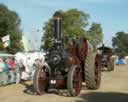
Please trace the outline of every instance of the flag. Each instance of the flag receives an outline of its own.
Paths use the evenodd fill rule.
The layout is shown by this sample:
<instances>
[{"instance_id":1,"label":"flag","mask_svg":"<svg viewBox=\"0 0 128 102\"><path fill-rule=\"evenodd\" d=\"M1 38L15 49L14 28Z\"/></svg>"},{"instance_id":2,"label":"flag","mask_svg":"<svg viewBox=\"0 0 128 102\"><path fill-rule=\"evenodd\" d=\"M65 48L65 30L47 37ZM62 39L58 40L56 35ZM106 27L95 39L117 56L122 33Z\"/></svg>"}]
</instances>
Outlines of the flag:
<instances>
[{"instance_id":1,"label":"flag","mask_svg":"<svg viewBox=\"0 0 128 102\"><path fill-rule=\"evenodd\" d=\"M29 45L27 39L26 40L25 36L22 36L22 40L23 46L25 51L29 51Z\"/></svg>"},{"instance_id":2,"label":"flag","mask_svg":"<svg viewBox=\"0 0 128 102\"><path fill-rule=\"evenodd\" d=\"M10 46L10 40L5 41L3 44L4 49L5 48L9 46Z\"/></svg>"},{"instance_id":3,"label":"flag","mask_svg":"<svg viewBox=\"0 0 128 102\"><path fill-rule=\"evenodd\" d=\"M10 46L10 35L5 35L7 36L2 37L3 47L5 48L9 46Z\"/></svg>"}]
</instances>

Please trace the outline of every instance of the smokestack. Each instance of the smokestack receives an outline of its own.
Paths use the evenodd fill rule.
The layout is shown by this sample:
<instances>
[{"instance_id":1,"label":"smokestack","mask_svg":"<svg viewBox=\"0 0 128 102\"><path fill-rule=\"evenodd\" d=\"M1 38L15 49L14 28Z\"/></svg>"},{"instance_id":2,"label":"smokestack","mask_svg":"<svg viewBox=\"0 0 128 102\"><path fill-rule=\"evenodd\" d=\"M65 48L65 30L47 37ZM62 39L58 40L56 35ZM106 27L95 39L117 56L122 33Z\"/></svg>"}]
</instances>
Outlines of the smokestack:
<instances>
[{"instance_id":1,"label":"smokestack","mask_svg":"<svg viewBox=\"0 0 128 102\"><path fill-rule=\"evenodd\" d=\"M54 21L54 28L55 26L54 31L54 36L56 40L60 40L61 38L61 18L60 17L56 17Z\"/></svg>"}]
</instances>

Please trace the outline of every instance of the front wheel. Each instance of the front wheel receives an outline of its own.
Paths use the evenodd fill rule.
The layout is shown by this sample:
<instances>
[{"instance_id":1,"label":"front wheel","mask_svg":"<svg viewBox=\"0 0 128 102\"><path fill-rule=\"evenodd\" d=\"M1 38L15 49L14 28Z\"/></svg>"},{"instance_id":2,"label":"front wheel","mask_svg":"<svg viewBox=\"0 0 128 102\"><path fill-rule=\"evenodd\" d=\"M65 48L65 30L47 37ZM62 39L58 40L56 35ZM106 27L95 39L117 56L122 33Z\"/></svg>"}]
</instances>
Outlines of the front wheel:
<instances>
[{"instance_id":1,"label":"front wheel","mask_svg":"<svg viewBox=\"0 0 128 102\"><path fill-rule=\"evenodd\" d=\"M44 94L47 90L48 91L49 82L48 82L47 78L48 74L45 70L45 65L44 67L38 66L36 66L36 70L34 74L33 83L34 89L37 94L40 95Z\"/></svg>"},{"instance_id":2,"label":"front wheel","mask_svg":"<svg viewBox=\"0 0 128 102\"><path fill-rule=\"evenodd\" d=\"M108 63L108 71L114 71L114 58L111 57Z\"/></svg>"},{"instance_id":3,"label":"front wheel","mask_svg":"<svg viewBox=\"0 0 128 102\"><path fill-rule=\"evenodd\" d=\"M72 66L69 70L67 80L67 87L69 91L69 92L71 95L72 96L76 96L80 94L80 92L82 84L82 78L81 74L82 76L81 71L79 66L74 66L76 65Z\"/></svg>"}]
</instances>

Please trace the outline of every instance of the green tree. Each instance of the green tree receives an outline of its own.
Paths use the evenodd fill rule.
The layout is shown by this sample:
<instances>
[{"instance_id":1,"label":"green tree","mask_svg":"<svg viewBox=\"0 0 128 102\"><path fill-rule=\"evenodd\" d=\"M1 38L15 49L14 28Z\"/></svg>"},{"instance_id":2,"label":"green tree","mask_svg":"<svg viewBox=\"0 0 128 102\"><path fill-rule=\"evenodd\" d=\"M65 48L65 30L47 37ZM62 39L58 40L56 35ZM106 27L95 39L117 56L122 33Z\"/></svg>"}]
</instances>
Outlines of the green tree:
<instances>
[{"instance_id":1,"label":"green tree","mask_svg":"<svg viewBox=\"0 0 128 102\"><path fill-rule=\"evenodd\" d=\"M62 18L62 34L65 35L63 36L67 38L67 41L72 38L76 37L78 38L85 35L86 33L85 28L88 24L88 20L89 16L88 14L83 12L84 11L80 11L76 9L70 9L72 10L64 11L60 11L62 10L57 11L54 13L52 18L45 24L44 29L43 27L44 33L42 38L42 42L44 42L44 45L40 46L46 49L52 46L52 41L51 43L54 33L54 17L59 16Z\"/></svg>"},{"instance_id":2,"label":"green tree","mask_svg":"<svg viewBox=\"0 0 128 102\"><path fill-rule=\"evenodd\" d=\"M89 29L87 34L88 38L92 44L94 48L95 51L96 49L98 44L99 45L101 42L102 44L103 37L103 33L101 25L97 23L92 23L91 27L89 28L91 29Z\"/></svg>"},{"instance_id":3,"label":"green tree","mask_svg":"<svg viewBox=\"0 0 128 102\"><path fill-rule=\"evenodd\" d=\"M127 42L128 38L128 33L122 32L117 32L115 37L112 38L112 44L114 48L115 52L118 56L123 57L127 55L128 55L128 40Z\"/></svg>"},{"instance_id":4,"label":"green tree","mask_svg":"<svg viewBox=\"0 0 128 102\"><path fill-rule=\"evenodd\" d=\"M22 37L22 32L20 28L20 23L21 21L18 15L15 11L9 10L5 5L1 4L0 5L0 38L1 38L6 35L8 34L10 35L11 45L7 48L4 49L2 45L2 41L0 41L0 50L9 52L14 53L22 49L23 47L20 41Z\"/></svg>"}]
</instances>

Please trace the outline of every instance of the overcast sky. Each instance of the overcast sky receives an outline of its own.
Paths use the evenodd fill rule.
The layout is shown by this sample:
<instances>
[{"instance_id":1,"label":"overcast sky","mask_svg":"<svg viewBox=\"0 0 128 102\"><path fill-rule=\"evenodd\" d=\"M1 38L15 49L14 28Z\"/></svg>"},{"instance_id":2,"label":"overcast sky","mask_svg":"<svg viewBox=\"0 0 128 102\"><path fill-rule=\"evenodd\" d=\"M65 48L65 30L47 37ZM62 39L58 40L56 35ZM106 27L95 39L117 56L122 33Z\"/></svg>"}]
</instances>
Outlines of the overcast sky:
<instances>
[{"instance_id":1,"label":"overcast sky","mask_svg":"<svg viewBox=\"0 0 128 102\"><path fill-rule=\"evenodd\" d=\"M104 37L104 42L109 45L111 44L111 40L113 35L117 32L119 31L123 31L128 32L128 0L0 0L0 3L2 3L8 6L9 9L14 10L18 13L22 21L22 26L21 26L24 31L25 36L29 39L33 39L36 40L41 38L42 35L39 31L37 38L38 39L35 39L34 32L36 32L37 28L41 30L44 25L44 24L53 14L56 10L67 10L73 8L84 11L84 12L89 13L91 18L90 17L89 21L91 25L91 22L95 22L100 23L103 29Z\"/></svg>"}]
</instances>

